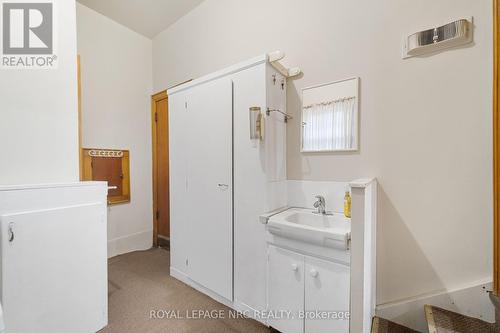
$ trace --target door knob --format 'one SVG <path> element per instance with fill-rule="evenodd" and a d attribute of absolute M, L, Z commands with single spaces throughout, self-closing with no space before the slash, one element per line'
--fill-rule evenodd
<path fill-rule="evenodd" d="M 310 275 L 315 278 L 319 275 L 319 272 L 315 269 L 311 269 L 310 271 Z"/>
<path fill-rule="evenodd" d="M 294 263 L 294 264 L 291 265 L 292 272 L 293 271 L 297 271 L 298 269 L 298 265 Z"/>

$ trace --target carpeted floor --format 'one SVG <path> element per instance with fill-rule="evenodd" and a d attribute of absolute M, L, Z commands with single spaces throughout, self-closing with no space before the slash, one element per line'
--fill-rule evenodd
<path fill-rule="evenodd" d="M 173 333 L 188 332 L 247 333 L 271 332 L 268 328 L 253 320 L 242 318 L 229 318 L 229 308 L 169 276 L 169 252 L 164 249 L 152 249 L 147 251 L 134 252 L 112 258 L 109 262 L 109 325 L 99 333 Z M 203 315 L 207 314 L 206 310 L 222 310 L 222 319 L 187 319 L 188 314 L 191 318 L 198 314 Z M 163 317 L 163 319 L 151 318 L 151 311 L 155 311 L 156 317 Z M 167 316 L 167 310 L 175 312 L 177 319 L 170 312 Z M 210 312 L 212 316 L 216 313 Z"/>
<path fill-rule="evenodd" d="M 434 333 L 474 333 L 478 332 L 483 333 L 496 333 L 500 332 L 500 325 L 496 323 L 489 323 L 476 318 L 470 317 L 430 305 L 425 305 L 426 318 L 429 326 L 429 332 Z"/>

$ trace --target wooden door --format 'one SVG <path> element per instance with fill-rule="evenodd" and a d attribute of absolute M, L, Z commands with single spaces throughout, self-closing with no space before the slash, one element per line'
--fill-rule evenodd
<path fill-rule="evenodd" d="M 493 129 L 493 218 L 494 226 L 493 230 L 494 236 L 494 244 L 493 248 L 494 252 L 493 283 L 494 294 L 500 297 L 500 0 L 493 0 L 493 30 L 494 34 L 493 45 Z"/>
<path fill-rule="evenodd" d="M 154 243 L 156 247 L 161 243 L 168 242 L 170 237 L 170 226 L 169 219 L 170 215 L 169 208 L 169 159 L 168 106 L 168 98 L 166 92 L 162 92 L 152 96 L 153 140 L 153 171 L 154 225 Z"/>
<path fill-rule="evenodd" d="M 304 310 L 304 257 L 296 253 L 289 251 L 270 245 L 268 249 L 268 310 L 277 314 L 276 318 L 269 318 L 269 326 L 282 332 L 296 333 L 300 333 L 304 332 L 304 324 L 303 319 L 298 316 Z"/>
<path fill-rule="evenodd" d="M 93 157 L 91 162 L 92 172 L 92 180 L 101 181 L 107 181 L 109 187 L 112 187 L 108 191 L 108 196 L 122 196 L 123 194 L 122 181 L 124 177 L 122 167 L 122 158 Z"/>
<path fill-rule="evenodd" d="M 227 299 L 232 301 L 233 248 L 232 239 L 233 235 L 232 226 L 232 81 L 226 78 L 222 78 L 192 88 L 186 106 L 186 112 L 188 119 L 188 125 L 185 131 L 188 143 L 186 147 L 188 175 L 187 182 L 187 206 L 189 217 L 189 242 L 190 240 L 188 271 L 191 279 Z"/>

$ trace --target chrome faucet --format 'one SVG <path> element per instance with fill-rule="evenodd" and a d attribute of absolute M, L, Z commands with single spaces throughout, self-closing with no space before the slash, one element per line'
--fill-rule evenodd
<path fill-rule="evenodd" d="M 314 203 L 313 207 L 317 208 L 317 212 L 314 213 L 325 215 L 326 213 L 326 209 L 325 211 L 326 205 L 325 200 L 323 196 L 319 195 L 318 195 L 314 197 L 318 200 Z"/>

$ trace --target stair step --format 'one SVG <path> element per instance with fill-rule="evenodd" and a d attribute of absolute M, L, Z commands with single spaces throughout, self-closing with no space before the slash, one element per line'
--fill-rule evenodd
<path fill-rule="evenodd" d="M 466 316 L 450 311 L 430 305 L 425 305 L 425 310 L 426 318 L 428 323 L 429 333 L 477 333 L 475 332 L 487 333 L 500 332 L 495 323 L 491 324 L 476 318 Z"/>
<path fill-rule="evenodd" d="M 374 317 L 373 320 L 371 333 L 419 333 L 419 332 L 406 327 L 401 325 L 379 317 Z"/>

